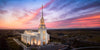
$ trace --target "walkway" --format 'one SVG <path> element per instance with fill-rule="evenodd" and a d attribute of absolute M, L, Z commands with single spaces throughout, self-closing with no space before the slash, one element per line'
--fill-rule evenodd
<path fill-rule="evenodd" d="M 13 39 L 18 45 L 22 46 L 24 50 L 30 50 L 30 47 L 28 47 L 21 42 L 17 39 L 13 38 Z"/>

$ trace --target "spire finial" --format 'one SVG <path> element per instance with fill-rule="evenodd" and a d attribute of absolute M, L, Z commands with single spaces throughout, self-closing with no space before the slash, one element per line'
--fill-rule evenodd
<path fill-rule="evenodd" d="M 42 9 L 41 16 L 42 14 L 41 20 L 44 20 L 43 15 L 43 3 L 42 5 Z"/>
<path fill-rule="evenodd" d="M 42 5 L 42 19 L 43 17 L 43 3 Z"/>

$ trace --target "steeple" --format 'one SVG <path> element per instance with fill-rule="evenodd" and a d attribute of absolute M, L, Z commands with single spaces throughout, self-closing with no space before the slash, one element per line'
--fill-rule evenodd
<path fill-rule="evenodd" d="M 44 22 L 43 13 L 43 6 L 42 4 L 42 9 L 41 16 L 42 16 L 40 20 L 40 25 L 39 26 L 38 33 L 40 33 L 40 39 L 41 45 L 43 45 L 47 44 L 47 30 Z"/>
<path fill-rule="evenodd" d="M 40 21 L 42 22 L 40 24 L 44 25 L 44 21 L 43 14 L 43 4 L 42 6 L 42 13 L 41 11 L 42 16 Z"/>
<path fill-rule="evenodd" d="M 44 20 L 43 15 L 43 4 L 42 6 L 41 17 L 40 22 L 39 29 L 43 29 L 41 30 L 46 29 Z"/>
<path fill-rule="evenodd" d="M 42 6 L 42 19 L 43 17 L 43 4 Z"/>

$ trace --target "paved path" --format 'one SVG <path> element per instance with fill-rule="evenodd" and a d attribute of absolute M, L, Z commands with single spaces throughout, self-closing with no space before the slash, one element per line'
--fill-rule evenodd
<path fill-rule="evenodd" d="M 30 50 L 30 47 L 28 47 L 21 42 L 17 39 L 13 38 L 13 39 L 18 45 L 22 46 L 24 50 Z"/>

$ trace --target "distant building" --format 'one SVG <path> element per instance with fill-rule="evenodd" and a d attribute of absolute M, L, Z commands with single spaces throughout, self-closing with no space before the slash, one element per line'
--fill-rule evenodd
<path fill-rule="evenodd" d="M 38 32 L 34 32 L 29 30 L 28 32 L 28 30 L 23 33 L 25 34 L 21 34 L 21 41 L 25 43 L 27 43 L 31 45 L 46 45 L 50 39 L 50 36 L 47 32 L 47 30 L 44 22 L 43 13 L 43 9 L 42 10 L 42 17 L 41 18 L 39 27 Z M 43 6 L 41 7 L 43 8 Z"/>

